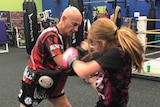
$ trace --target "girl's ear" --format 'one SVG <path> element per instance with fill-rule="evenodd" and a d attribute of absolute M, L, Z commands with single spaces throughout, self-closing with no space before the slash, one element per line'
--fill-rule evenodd
<path fill-rule="evenodd" d="M 104 50 L 106 46 L 106 42 L 103 40 L 99 41 L 98 40 L 100 47 L 101 45 Z"/>

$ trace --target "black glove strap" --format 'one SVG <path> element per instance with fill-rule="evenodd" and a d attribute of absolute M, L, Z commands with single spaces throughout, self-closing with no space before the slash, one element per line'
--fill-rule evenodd
<path fill-rule="evenodd" d="M 88 52 L 79 46 L 76 47 L 76 48 L 78 51 L 80 56 L 85 56 Z"/>

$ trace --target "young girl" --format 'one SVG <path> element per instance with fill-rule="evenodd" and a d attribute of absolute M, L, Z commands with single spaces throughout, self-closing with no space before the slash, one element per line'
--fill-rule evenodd
<path fill-rule="evenodd" d="M 143 48 L 136 35 L 133 31 L 128 28 L 123 27 L 119 29 L 117 27 L 110 19 L 104 18 L 99 18 L 92 24 L 88 36 L 89 44 L 92 44 L 94 49 L 100 51 L 102 54 L 102 56 L 96 59 L 89 62 L 84 62 L 77 59 L 78 53 L 77 55 L 77 50 L 73 48 L 68 48 L 63 55 L 63 60 L 62 58 L 63 66 L 66 67 L 72 67 L 76 73 L 80 78 L 85 78 L 88 76 L 93 74 L 98 71 L 99 73 L 96 80 L 96 89 L 99 96 L 99 100 L 96 104 L 95 107 L 127 107 L 128 97 L 128 93 L 130 81 L 131 80 L 132 68 L 133 68 L 139 72 L 141 72 L 143 64 L 143 55 L 144 53 Z"/>

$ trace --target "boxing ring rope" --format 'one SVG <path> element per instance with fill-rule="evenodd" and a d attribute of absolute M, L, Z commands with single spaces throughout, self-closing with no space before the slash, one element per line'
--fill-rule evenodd
<path fill-rule="evenodd" d="M 137 33 L 144 34 L 160 34 L 160 32 L 156 31 L 147 30 L 146 32 L 142 31 L 141 32 L 137 32 Z"/>
<path fill-rule="evenodd" d="M 137 22 L 137 35 L 141 42 L 144 47 L 145 52 L 146 50 L 146 48 L 149 47 L 160 48 L 160 46 L 155 45 L 151 45 L 151 44 L 156 43 L 160 43 L 160 40 L 151 41 L 147 42 L 146 34 L 160 34 L 160 29 L 146 30 L 147 22 L 150 21 L 160 22 L 160 19 L 147 19 L 147 17 L 145 16 L 141 16 L 143 17 L 136 18 Z M 147 58 L 147 56 L 154 55 L 155 54 L 159 54 L 160 52 L 160 51 L 156 51 L 156 52 L 145 53 L 145 60 L 150 60 L 154 58 Z"/>
<path fill-rule="evenodd" d="M 159 21 L 160 23 L 160 19 L 140 19 L 136 18 L 136 20 L 143 21 L 151 21 L 154 22 L 152 21 L 158 22 Z"/>
<path fill-rule="evenodd" d="M 160 43 L 160 40 L 151 41 L 147 42 L 147 38 L 146 34 L 160 34 L 160 29 L 157 29 L 147 30 L 147 22 L 152 21 L 156 22 L 160 22 L 160 19 L 147 19 L 147 17 L 145 16 L 141 16 L 137 18 L 133 18 L 127 17 L 123 18 L 124 22 L 124 26 L 130 27 L 130 29 L 132 25 L 131 21 L 133 20 L 137 21 L 137 30 L 136 32 L 137 36 L 141 43 L 144 48 L 143 48 L 145 52 L 146 52 L 146 48 L 149 47 L 160 48 L 160 46 L 154 45 L 151 44 L 156 43 Z M 160 53 L 160 51 L 155 51 L 157 52 L 154 52 L 145 53 L 144 58 L 145 56 L 145 60 L 151 60 L 155 58 L 147 58 L 147 56 L 158 54 Z M 126 21 L 127 19 L 127 23 Z"/>
<path fill-rule="evenodd" d="M 160 34 L 160 29 L 157 29 L 147 30 L 147 22 L 150 21 L 160 22 L 160 19 L 147 19 L 147 17 L 145 16 L 141 16 L 135 19 L 131 19 L 137 21 L 137 28 L 136 32 L 137 36 L 141 43 L 144 48 L 143 48 L 145 53 L 144 54 L 144 58 L 143 69 L 141 73 L 136 73 L 133 68 L 133 76 L 138 78 L 145 79 L 160 81 L 160 71 L 159 73 L 160 67 L 159 68 L 160 63 L 160 58 L 159 56 L 153 57 L 148 57 L 154 55 L 159 55 L 160 51 L 160 46 L 155 44 L 153 46 L 153 43 L 160 43 L 160 40 L 148 41 L 147 40 L 147 36 L 145 35 L 150 34 Z M 148 51 L 147 49 L 147 53 L 146 51 L 147 47 L 153 47 L 158 49 L 152 50 L 151 49 L 152 52 L 151 53 L 149 49 Z M 149 71 L 148 70 L 148 66 L 151 67 Z"/>

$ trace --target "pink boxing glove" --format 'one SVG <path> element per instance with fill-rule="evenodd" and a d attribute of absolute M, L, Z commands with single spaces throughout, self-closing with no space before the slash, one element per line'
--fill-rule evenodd
<path fill-rule="evenodd" d="M 79 59 L 78 55 L 79 57 L 78 50 L 72 47 L 69 48 L 63 53 L 62 62 L 63 67 L 68 68 L 70 68 L 72 65 L 73 61 Z"/>

